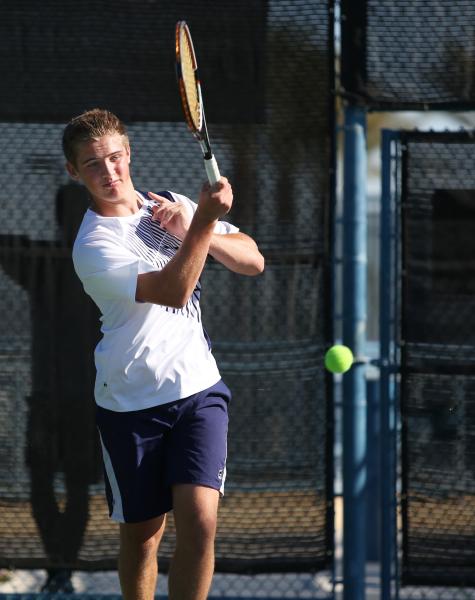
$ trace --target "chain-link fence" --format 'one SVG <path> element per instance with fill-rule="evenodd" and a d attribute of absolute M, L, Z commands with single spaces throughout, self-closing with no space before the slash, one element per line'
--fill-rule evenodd
<path fill-rule="evenodd" d="M 342 0 L 342 85 L 347 98 L 377 110 L 432 109 L 448 108 L 452 110 L 473 109 L 475 102 L 475 61 L 474 38 L 475 7 L 471 0 L 418 0 L 394 2 L 390 0 Z"/>
<path fill-rule="evenodd" d="M 392 533 L 389 543 L 394 546 L 394 553 L 382 551 L 395 562 L 386 572 L 393 582 L 391 597 L 412 598 L 475 598 L 472 575 L 474 563 L 472 526 L 474 481 L 473 467 L 474 369 L 469 357 L 474 341 L 475 330 L 471 312 L 473 297 L 468 279 L 472 263 L 470 224 L 475 214 L 475 181 L 470 167 L 474 140 L 472 133 L 394 132 L 393 137 L 398 140 L 397 150 L 392 157 L 394 182 L 400 193 L 395 195 L 394 214 L 385 213 L 393 222 L 392 235 L 383 239 L 383 244 L 392 259 L 384 263 L 391 271 L 390 279 L 394 288 L 391 302 L 399 308 L 385 325 L 388 333 L 396 323 L 392 339 L 400 349 L 400 364 L 393 348 L 394 366 L 401 379 L 385 379 L 387 407 L 382 407 L 387 423 L 386 433 L 394 437 L 394 445 L 390 442 L 384 446 L 390 455 L 399 449 L 401 462 L 383 457 L 384 464 L 396 469 L 385 482 L 392 488 L 393 500 L 386 495 L 383 506 L 397 509 L 383 525 Z M 397 401 L 392 414 L 391 397 L 399 397 L 399 413 Z M 400 437 L 396 426 L 399 416 L 401 423 Z"/>
<path fill-rule="evenodd" d="M 238 596 L 250 589 L 262 595 L 298 595 L 304 588 L 311 598 L 331 594 L 316 581 L 315 573 L 332 567 L 333 546 L 331 394 L 322 370 L 322 356 L 329 339 L 328 232 L 332 130 L 332 57 L 328 3 L 273 0 L 266 2 L 46 2 L 21 1 L 5 4 L 3 46 L 2 75 L 7 82 L 0 94 L 0 159 L 2 220 L 0 226 L 0 405 L 1 417 L 0 508 L 0 566 L 32 569 L 69 568 L 79 572 L 115 569 L 118 540 L 116 525 L 108 521 L 93 416 L 94 411 L 92 350 L 98 338 L 98 311 L 82 291 L 71 267 L 71 244 L 88 200 L 84 190 L 66 179 L 60 145 L 63 119 L 97 104 L 105 104 L 127 121 L 132 149 L 132 176 L 138 190 L 173 190 L 195 199 L 204 176 L 200 153 L 182 121 L 173 70 L 174 23 L 182 17 L 188 20 L 200 61 L 210 132 L 221 170 L 233 182 L 235 205 L 228 219 L 256 238 L 268 262 L 263 277 L 245 280 L 210 262 L 202 279 L 204 320 L 224 379 L 232 389 L 227 488 L 221 504 L 217 548 L 217 572 L 247 573 L 238 583 L 229 575 L 218 575 L 213 594 Z M 160 551 L 159 567 L 165 571 L 173 548 L 173 518 Z M 72 576 L 78 591 L 93 591 L 82 574 Z"/>

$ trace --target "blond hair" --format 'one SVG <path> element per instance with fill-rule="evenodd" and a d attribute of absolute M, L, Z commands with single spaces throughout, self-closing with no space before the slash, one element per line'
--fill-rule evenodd
<path fill-rule="evenodd" d="M 64 129 L 62 141 L 63 152 L 67 161 L 75 165 L 76 163 L 77 153 L 79 144 L 93 140 L 96 140 L 105 135 L 113 135 L 118 134 L 122 136 L 124 144 L 128 146 L 129 142 L 126 127 L 115 114 L 107 110 L 96 108 L 87 111 L 73 118 Z"/>

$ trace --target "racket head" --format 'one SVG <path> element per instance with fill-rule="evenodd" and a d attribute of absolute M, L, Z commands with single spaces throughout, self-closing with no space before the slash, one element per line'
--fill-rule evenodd
<path fill-rule="evenodd" d="M 200 134 L 203 128 L 203 113 L 201 89 L 197 71 L 197 63 L 190 31 L 185 21 L 180 21 L 176 23 L 175 38 L 176 66 L 179 89 L 186 122 L 191 131 L 195 134 Z"/>

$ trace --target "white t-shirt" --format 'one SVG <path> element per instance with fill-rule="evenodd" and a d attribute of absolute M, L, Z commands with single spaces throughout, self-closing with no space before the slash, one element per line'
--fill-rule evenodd
<path fill-rule="evenodd" d="M 147 408 L 184 398 L 213 385 L 221 378 L 202 324 L 200 305 L 200 283 L 184 308 L 178 309 L 150 303 L 142 303 L 135 300 L 137 276 L 142 273 L 161 269 L 174 255 L 180 246 L 180 240 L 165 231 L 157 221 L 151 221 L 153 200 L 137 192 L 143 202 L 141 209 L 134 215 L 123 217 L 102 217 L 90 209 L 86 212 L 73 247 L 73 260 L 75 269 L 86 291 L 96 303 L 102 314 L 102 338 L 95 350 L 96 377 L 95 398 L 98 405 L 112 411 L 129 411 Z M 192 213 L 196 210 L 196 204 L 184 196 L 169 192 L 167 196 L 172 200 L 184 203 Z M 218 222 L 215 232 L 223 234 L 238 232 L 237 228 L 225 222 Z"/>

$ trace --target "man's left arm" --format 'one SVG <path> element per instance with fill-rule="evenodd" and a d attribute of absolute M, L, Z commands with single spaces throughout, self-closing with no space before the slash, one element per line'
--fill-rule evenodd
<path fill-rule="evenodd" d="M 259 251 L 256 243 L 251 237 L 241 232 L 235 233 L 213 234 L 209 250 L 209 254 L 216 260 L 232 271 L 239 274 L 252 276 L 257 275 L 263 272 L 265 263 L 263 255 Z"/>
<path fill-rule="evenodd" d="M 235 227 L 226 223 L 218 222 L 218 233 L 213 233 L 208 253 L 216 260 L 235 273 L 252 276 L 263 272 L 265 260 L 254 240 L 249 236 L 241 232 Z M 188 230 L 193 215 L 196 209 L 197 205 L 184 196 L 176 195 L 179 201 L 173 202 L 162 196 L 149 192 L 149 197 L 158 203 L 151 208 L 153 213 L 152 220 L 158 220 L 165 229 L 174 235 L 183 240 Z"/>

